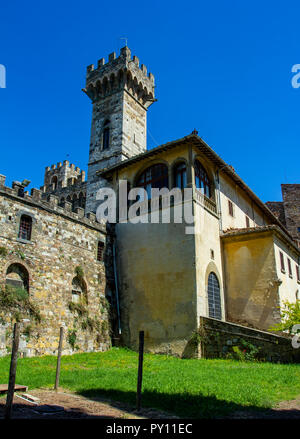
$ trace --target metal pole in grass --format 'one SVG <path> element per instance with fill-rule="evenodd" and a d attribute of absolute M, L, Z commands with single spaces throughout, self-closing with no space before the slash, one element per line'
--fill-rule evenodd
<path fill-rule="evenodd" d="M 54 390 L 58 390 L 60 374 L 61 362 L 62 347 L 63 343 L 64 329 L 63 327 L 60 327 L 60 333 L 58 350 L 57 363 L 56 374 L 56 378 L 55 383 Z"/>
<path fill-rule="evenodd" d="M 7 396 L 5 410 L 5 419 L 10 419 L 12 411 L 13 400 L 15 385 L 17 363 L 19 344 L 19 340 L 20 330 L 19 323 L 15 323 L 14 325 L 13 338 L 11 358 L 9 377 L 8 391 Z"/>
<path fill-rule="evenodd" d="M 143 363 L 144 343 L 144 331 L 140 331 L 139 334 L 139 360 L 138 371 L 137 390 L 137 410 L 140 411 L 141 407 L 141 397 L 142 383 L 143 367 Z"/>

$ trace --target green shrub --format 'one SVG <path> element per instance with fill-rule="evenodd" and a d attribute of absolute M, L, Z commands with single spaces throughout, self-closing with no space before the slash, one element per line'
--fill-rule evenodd
<path fill-rule="evenodd" d="M 32 317 L 36 321 L 40 323 L 41 321 L 41 315 L 38 306 L 29 299 L 28 293 L 25 289 L 21 288 L 16 288 L 10 285 L 6 285 L 4 288 L 0 289 L 0 312 L 2 318 L 10 314 L 12 318 L 18 321 L 25 317 Z"/>
<path fill-rule="evenodd" d="M 75 345 L 77 337 L 77 331 L 74 329 L 68 329 L 68 334 L 67 338 L 68 342 L 74 351 L 75 348 Z"/>
<path fill-rule="evenodd" d="M 288 331 L 289 335 L 293 333 L 293 326 L 297 324 L 300 324 L 300 300 L 297 300 L 296 303 L 291 303 L 288 301 L 284 301 L 283 304 L 283 308 L 281 311 L 281 315 L 282 321 L 278 324 L 270 328 L 269 329 L 273 331 L 278 331 L 282 332 L 284 331 Z"/>
<path fill-rule="evenodd" d="M 0 247 L 0 257 L 6 257 L 8 253 L 6 248 L 4 247 Z"/>

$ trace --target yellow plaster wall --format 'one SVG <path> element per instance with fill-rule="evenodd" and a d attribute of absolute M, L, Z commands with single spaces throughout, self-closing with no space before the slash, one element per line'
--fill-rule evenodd
<path fill-rule="evenodd" d="M 247 322 L 260 329 L 266 330 L 279 321 L 279 312 L 277 308 L 279 304 L 278 285 L 277 280 L 278 278 L 276 269 L 273 239 L 272 234 L 268 236 L 256 236 L 256 239 L 234 238 L 227 238 L 224 242 L 225 271 L 226 287 L 226 305 L 228 320 L 236 322 Z"/>

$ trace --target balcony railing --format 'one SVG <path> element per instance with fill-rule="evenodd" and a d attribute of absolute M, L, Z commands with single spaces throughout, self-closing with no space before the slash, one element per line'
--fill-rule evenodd
<path fill-rule="evenodd" d="M 215 202 L 207 197 L 201 192 L 197 189 L 196 188 L 194 192 L 196 201 L 198 201 L 200 205 L 201 205 L 206 209 L 216 215 L 218 214 L 217 211 L 217 207 Z"/>

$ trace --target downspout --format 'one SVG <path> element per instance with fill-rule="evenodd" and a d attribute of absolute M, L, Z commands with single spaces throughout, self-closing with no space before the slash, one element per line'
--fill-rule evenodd
<path fill-rule="evenodd" d="M 118 331 L 119 335 L 122 333 L 121 326 L 120 316 L 119 299 L 118 280 L 117 273 L 116 261 L 115 239 L 113 242 L 113 257 L 114 275 L 115 284 L 116 294 L 116 301 L 117 309 L 118 327 Z"/>
<path fill-rule="evenodd" d="M 222 231 L 222 216 L 221 207 L 220 190 L 220 181 L 219 170 L 217 170 L 216 173 L 217 188 L 218 198 L 218 206 L 219 224 L 219 229 L 221 233 Z"/>

